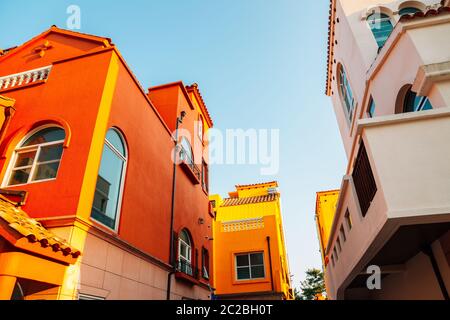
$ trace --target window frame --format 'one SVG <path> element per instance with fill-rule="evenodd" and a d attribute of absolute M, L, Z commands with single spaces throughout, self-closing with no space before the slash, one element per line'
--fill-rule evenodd
<path fill-rule="evenodd" d="M 350 231 L 353 227 L 353 223 L 351 217 L 350 212 L 347 208 L 345 215 L 344 216 L 347 226 L 348 231 Z"/>
<path fill-rule="evenodd" d="M 370 96 L 369 103 L 367 109 L 367 113 L 371 119 L 372 118 L 375 116 L 376 105 L 374 100 L 372 96 Z"/>
<path fill-rule="evenodd" d="M 264 251 L 257 251 L 259 252 L 240 253 L 236 253 L 234 256 L 235 268 L 234 267 L 235 275 L 235 281 L 239 282 L 248 281 L 258 281 L 265 280 L 267 276 L 265 261 L 265 256 Z M 252 267 L 259 267 L 262 266 L 264 275 L 263 277 L 252 278 Z M 243 279 L 239 279 L 238 272 L 239 267 L 240 268 L 249 268 L 249 278 Z M 262 255 L 262 259 L 263 263 L 262 265 L 258 264 L 252 265 L 251 260 L 251 255 L 256 255 L 254 254 L 258 254 Z M 237 259 L 241 256 L 247 256 L 249 265 L 243 266 L 238 266 Z"/>
<path fill-rule="evenodd" d="M 202 268 L 201 273 L 203 278 L 207 280 L 211 279 L 210 278 L 210 262 L 209 251 L 204 247 L 202 247 Z"/>
<path fill-rule="evenodd" d="M 197 134 L 201 142 L 205 141 L 204 140 L 204 123 L 203 118 L 201 114 L 199 114 L 197 128 Z"/>
<path fill-rule="evenodd" d="M 378 48 L 378 50 L 381 50 L 384 46 L 392 33 L 394 29 L 394 25 L 393 20 L 391 15 L 385 12 L 378 12 L 374 11 L 366 17 L 366 22 L 368 25 L 377 44 Z M 378 23 L 382 23 L 385 22 L 389 22 L 391 28 L 390 32 L 382 43 L 380 41 L 380 37 L 377 37 L 375 33 L 374 34 L 374 30 L 377 30 L 371 26 L 374 25 Z M 376 16 L 376 15 L 380 16 L 377 18 L 373 18 L 373 20 L 370 20 L 372 16 Z M 379 29 L 378 30 L 381 30 L 381 28 Z"/>
<path fill-rule="evenodd" d="M 402 17 L 405 15 L 412 15 L 419 12 L 423 12 L 422 10 L 416 7 L 412 6 L 406 6 L 398 10 L 398 14 L 401 18 Z M 413 10 L 411 9 L 416 10 L 418 11 L 412 12 L 405 13 L 404 11 L 407 10 Z M 402 12 L 403 10 L 403 14 Z"/>
<path fill-rule="evenodd" d="M 403 98 L 402 114 L 403 113 L 411 113 L 425 111 L 434 109 L 432 104 L 428 97 L 429 96 L 419 96 L 416 92 L 412 91 L 412 87 L 410 87 L 406 92 Z M 407 112 L 408 102 L 412 102 L 412 104 L 413 110 Z M 431 107 L 431 109 L 424 109 L 428 102 Z M 416 108 L 415 102 L 417 98 L 419 101 Z"/>
<path fill-rule="evenodd" d="M 191 237 L 189 233 L 186 229 L 183 229 L 178 237 L 178 250 L 177 259 L 180 266 L 179 268 L 181 272 L 185 273 L 191 276 L 195 275 L 194 274 L 194 268 L 192 260 L 193 246 Z M 190 267 L 191 274 L 186 271 L 186 272 L 182 270 L 181 265 L 181 260 L 185 261 Z M 186 253 L 187 251 L 189 257 L 186 257 L 182 255 L 181 250 L 181 246 L 183 243 L 186 247 Z M 181 237 L 182 232 L 183 234 L 184 232 L 186 236 L 190 243 L 186 243 Z"/>
<path fill-rule="evenodd" d="M 106 131 L 104 140 L 103 149 L 105 145 L 116 155 L 123 160 L 123 168 L 121 176 L 121 180 L 119 188 L 118 201 L 116 211 L 115 223 L 113 228 L 92 217 L 92 213 L 93 203 L 91 209 L 91 213 L 90 218 L 97 223 L 106 228 L 115 232 L 118 232 L 121 213 L 122 205 L 124 190 L 126 176 L 128 163 L 128 146 L 126 142 L 125 137 L 119 129 L 115 127 L 112 127 Z M 110 130 L 115 131 L 119 136 L 123 145 L 125 155 L 122 155 L 120 151 L 115 148 L 113 144 L 107 140 L 107 135 Z M 100 162 L 99 170 L 100 172 L 101 163 L 103 159 L 103 150 L 102 155 Z M 99 173 L 98 171 L 97 176 L 98 180 Z M 97 190 L 96 186 L 94 192 L 96 192 Z"/>
<path fill-rule="evenodd" d="M 343 64 L 339 63 L 337 67 L 337 84 L 340 98 L 349 127 L 353 121 L 354 115 L 356 108 L 356 101 L 352 87 L 348 75 L 347 71 Z M 351 101 L 349 106 L 347 103 L 348 99 L 346 99 L 351 96 Z"/>
<path fill-rule="evenodd" d="M 14 150 L 2 182 L 2 188 L 15 187 L 52 181 L 57 179 L 64 153 L 65 146 L 64 146 L 67 136 L 65 129 L 61 126 L 53 124 L 49 124 L 35 128 L 28 133 L 17 143 L 17 144 Z M 64 139 L 55 141 L 38 144 L 24 147 L 19 147 L 31 137 L 35 134 L 49 128 L 57 128 L 63 130 L 65 134 Z M 38 165 L 55 163 L 59 161 L 58 169 L 54 178 L 35 180 L 30 181 L 32 178 Z M 39 156 L 42 148 L 50 146 L 56 146 L 58 145 L 62 145 L 62 150 L 60 159 L 58 160 L 45 161 L 38 163 Z M 31 169 L 26 183 L 23 183 L 11 185 L 9 182 L 14 171 L 19 170 L 27 169 L 27 167 Z M 14 167 L 20 153 L 36 151 L 32 164 L 26 166 Z"/>

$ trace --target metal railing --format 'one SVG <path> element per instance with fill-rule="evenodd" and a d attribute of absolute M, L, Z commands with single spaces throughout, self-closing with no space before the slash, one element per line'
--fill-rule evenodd
<path fill-rule="evenodd" d="M 197 269 L 193 268 L 192 264 L 189 262 L 185 260 L 179 260 L 177 263 L 177 271 L 181 272 L 195 278 L 198 278 L 199 273 Z"/>
<path fill-rule="evenodd" d="M 181 146 L 179 146 L 180 148 L 180 158 L 191 170 L 200 182 L 201 180 L 201 172 L 197 165 L 196 166 L 193 160 L 189 155 L 185 149 Z"/>

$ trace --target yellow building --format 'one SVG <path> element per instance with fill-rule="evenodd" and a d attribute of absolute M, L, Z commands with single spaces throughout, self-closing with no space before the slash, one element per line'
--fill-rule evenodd
<path fill-rule="evenodd" d="M 286 248 L 285 244 L 282 217 L 280 205 L 280 195 L 277 182 L 236 186 L 236 191 L 229 193 L 229 198 L 223 200 L 218 194 L 210 197 L 216 216 L 213 226 L 214 262 L 213 280 L 216 299 L 282 299 L 289 300 L 293 298 Z"/>
<path fill-rule="evenodd" d="M 328 258 L 325 254 L 335 214 L 337 202 L 339 197 L 339 190 L 333 190 L 327 191 L 317 192 L 316 201 L 316 208 L 315 217 L 320 247 L 324 272 L 328 262 Z"/>

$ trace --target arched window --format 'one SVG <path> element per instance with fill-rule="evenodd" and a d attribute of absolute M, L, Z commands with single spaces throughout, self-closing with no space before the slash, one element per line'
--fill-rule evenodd
<path fill-rule="evenodd" d="M 195 164 L 194 163 L 193 153 L 192 148 L 190 143 L 186 137 L 182 137 L 181 142 L 180 159 L 185 162 L 191 165 Z"/>
<path fill-rule="evenodd" d="M 410 88 L 407 92 L 404 99 L 403 110 L 404 113 L 410 112 L 414 112 L 433 109 L 433 108 L 430 101 L 429 101 L 428 97 L 418 96 L 417 93 L 413 92 Z"/>
<path fill-rule="evenodd" d="M 30 133 L 16 149 L 13 158 L 13 165 L 7 180 L 7 185 L 11 186 L 30 183 L 34 182 L 51 180 L 56 178 L 62 156 L 65 137 L 65 131 L 59 127 L 47 127 L 40 128 Z"/>
<path fill-rule="evenodd" d="M 103 150 L 101 163 L 98 175 L 94 199 L 92 209 L 92 218 L 110 228 L 116 230 L 118 223 L 125 175 L 127 159 L 126 149 L 124 140 L 119 132 L 114 129 L 110 129 L 107 133 Z"/>
<path fill-rule="evenodd" d="M 393 30 L 393 26 L 390 17 L 384 13 L 377 12 L 372 14 L 367 17 L 367 21 L 376 40 L 379 48 L 383 47 L 388 38 Z"/>
<path fill-rule="evenodd" d="M 406 7 L 399 10 L 399 15 L 402 16 L 408 14 L 414 14 L 421 11 L 420 9 L 413 7 Z"/>
<path fill-rule="evenodd" d="M 192 260 L 192 243 L 189 234 L 186 230 L 182 230 L 179 237 L 178 258 L 178 265 L 179 263 L 178 269 L 182 272 L 192 276 L 193 275 Z"/>
<path fill-rule="evenodd" d="M 351 122 L 352 119 L 354 108 L 355 103 L 352 91 L 348 80 L 347 75 L 342 65 L 338 65 L 338 83 L 340 95 L 344 105 L 345 105 L 347 117 Z"/>

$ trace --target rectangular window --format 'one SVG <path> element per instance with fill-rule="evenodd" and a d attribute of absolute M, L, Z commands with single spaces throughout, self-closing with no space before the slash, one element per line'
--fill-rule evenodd
<path fill-rule="evenodd" d="M 346 220 L 347 227 L 349 231 L 352 229 L 352 221 L 351 219 L 349 210 L 347 208 L 345 215 L 345 222 Z"/>
<path fill-rule="evenodd" d="M 346 242 L 347 239 L 346 236 L 343 224 L 340 229 L 340 237 L 344 243 L 345 242 Z"/>
<path fill-rule="evenodd" d="M 209 253 L 207 249 L 203 248 L 202 249 L 202 277 L 205 279 L 209 279 Z"/>
<path fill-rule="evenodd" d="M 331 257 L 332 262 L 332 266 L 335 267 L 335 258 L 333 253 Z"/>
<path fill-rule="evenodd" d="M 373 118 L 375 114 L 375 107 L 376 109 L 375 103 L 372 97 L 370 97 L 369 105 L 367 110 L 368 114 L 371 117 L 369 118 Z"/>
<path fill-rule="evenodd" d="M 203 159 L 202 164 L 202 170 L 201 177 L 203 191 L 204 189 L 207 193 L 209 190 L 209 176 L 208 167 L 205 161 Z"/>
<path fill-rule="evenodd" d="M 354 183 L 360 206 L 363 217 L 365 217 L 368 211 L 372 201 L 377 191 L 377 188 L 367 153 L 364 143 L 362 141 L 358 155 L 356 159 L 352 176 Z"/>
<path fill-rule="evenodd" d="M 339 258 L 338 255 L 336 248 L 337 247 L 334 247 L 333 252 L 334 256 L 336 260 L 337 262 Z"/>
<path fill-rule="evenodd" d="M 262 253 L 258 253 L 242 254 L 236 255 L 236 274 L 237 280 L 244 280 L 263 279 L 265 278 L 264 255 L 263 251 Z"/>
<path fill-rule="evenodd" d="M 338 237 L 336 241 L 336 243 L 338 250 L 339 254 L 342 250 L 342 248 L 340 238 Z"/>

